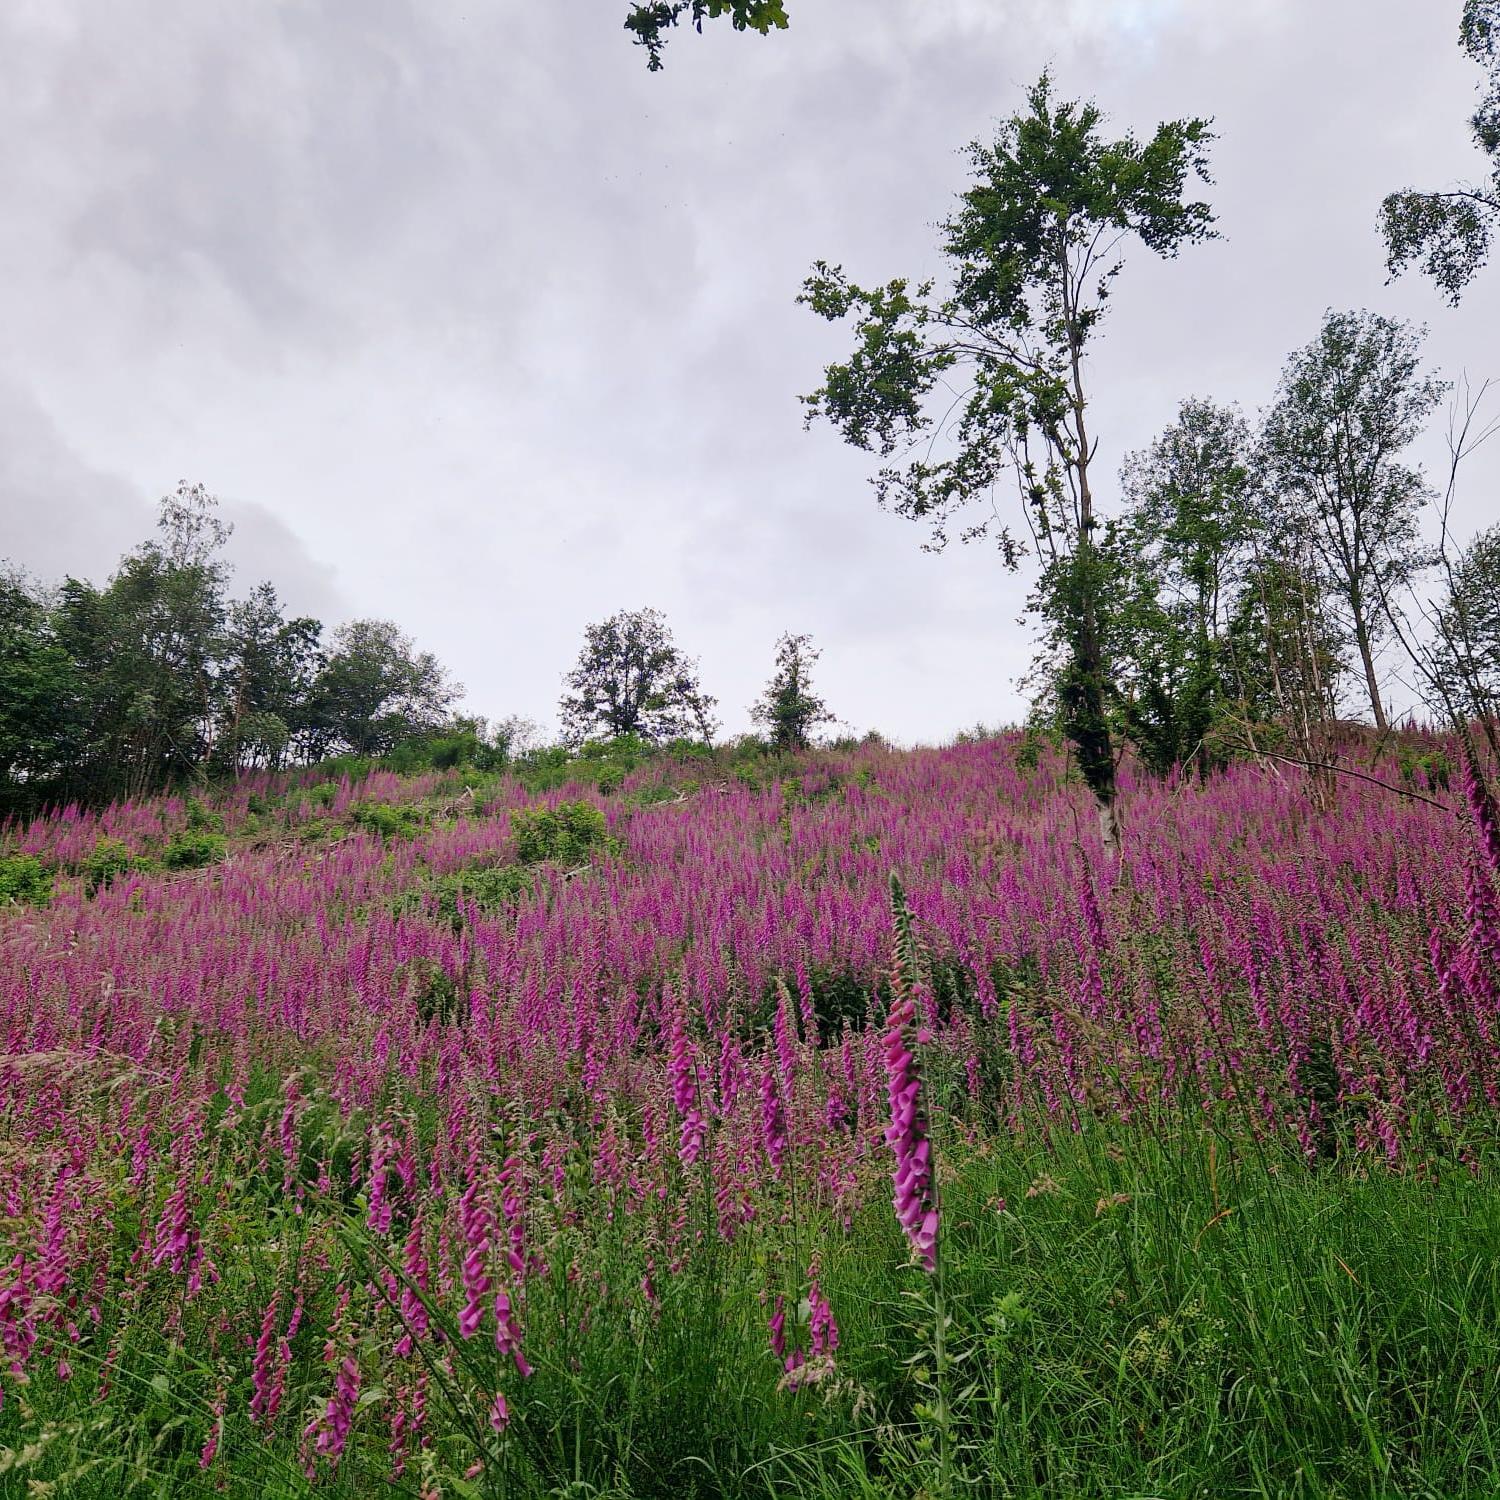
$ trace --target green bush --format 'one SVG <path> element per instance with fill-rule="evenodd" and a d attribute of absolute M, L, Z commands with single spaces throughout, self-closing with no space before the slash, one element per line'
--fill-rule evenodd
<path fill-rule="evenodd" d="M 84 860 L 82 869 L 86 893 L 91 896 L 110 886 L 117 877 L 139 867 L 142 862 L 121 839 L 100 837 L 96 842 L 92 851 Z"/>
<path fill-rule="evenodd" d="M 421 816 L 417 809 L 411 805 L 395 806 L 384 803 L 362 803 L 353 808 L 352 819 L 356 825 L 385 838 L 408 837 L 415 833 L 420 826 Z"/>
<path fill-rule="evenodd" d="M 44 907 L 50 903 L 52 892 L 52 879 L 37 856 L 17 855 L 0 858 L 0 907 L 11 905 L 28 905 Z"/>
<path fill-rule="evenodd" d="M 189 798 L 186 803 L 187 829 L 197 832 L 224 833 L 224 821 L 222 815 L 208 809 L 199 798 Z"/>
<path fill-rule="evenodd" d="M 464 907 L 476 907 L 485 913 L 494 913 L 517 904 L 534 892 L 536 876 L 532 869 L 518 865 L 501 865 L 465 870 L 443 877 L 434 886 L 438 915 L 456 931 L 464 925 Z"/>
<path fill-rule="evenodd" d="M 567 749 L 561 745 L 532 751 L 512 764 L 514 772 L 529 792 L 535 794 L 553 790 L 574 779 L 576 773 Z"/>
<path fill-rule="evenodd" d="M 218 833 L 185 831 L 174 836 L 163 852 L 161 862 L 166 869 L 173 870 L 201 868 L 222 862 L 226 856 L 226 840 Z"/>
<path fill-rule="evenodd" d="M 517 859 L 524 864 L 554 861 L 575 865 L 585 860 L 596 846 L 613 853 L 615 845 L 606 832 L 606 821 L 602 811 L 588 802 L 559 803 L 555 808 L 535 807 L 512 810 L 511 821 L 516 840 Z"/>

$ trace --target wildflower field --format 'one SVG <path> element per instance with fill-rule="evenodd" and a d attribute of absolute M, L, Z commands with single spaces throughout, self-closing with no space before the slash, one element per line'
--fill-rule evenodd
<path fill-rule="evenodd" d="M 912 753 L 871 746 L 753 762 L 655 758 L 621 776 L 536 788 L 517 775 L 247 779 L 218 795 L 68 812 L 4 831 L 4 855 L 51 886 L 0 910 L 0 1494 L 23 1496 L 1009 1496 L 1490 1496 L 1500 1493 L 1500 835 L 1478 785 L 1377 760 L 1324 795 L 1297 771 L 1240 766 L 1202 780 L 1125 780 L 1125 837 L 1118 869 L 1100 857 L 1090 798 L 1053 749 L 1007 736 Z"/>

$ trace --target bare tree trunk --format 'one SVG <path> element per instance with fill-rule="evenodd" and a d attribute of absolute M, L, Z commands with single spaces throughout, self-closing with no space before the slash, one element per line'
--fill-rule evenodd
<path fill-rule="evenodd" d="M 1377 730 L 1384 734 L 1389 727 L 1380 694 L 1371 646 L 1369 631 L 1361 602 L 1356 602 L 1353 607 L 1355 634 L 1368 691 L 1372 713 Z"/>

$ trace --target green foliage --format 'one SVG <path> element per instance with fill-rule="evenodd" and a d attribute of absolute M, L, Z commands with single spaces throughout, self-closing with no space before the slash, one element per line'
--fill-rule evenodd
<path fill-rule="evenodd" d="M 1386 245 L 1388 270 L 1393 278 L 1415 264 L 1455 306 L 1469 283 L 1488 260 L 1496 224 L 1500 221 L 1500 0 L 1465 0 L 1460 29 L 1460 44 L 1469 57 L 1486 70 L 1481 101 L 1469 123 L 1474 143 L 1487 161 L 1489 180 L 1481 183 L 1461 182 L 1438 192 L 1407 188 L 1386 196 L 1381 209 L 1381 229 Z"/>
<path fill-rule="evenodd" d="M 1437 615 L 1439 641 L 1437 656 L 1439 671 L 1454 698 L 1459 718 L 1478 717 L 1492 724 L 1500 722 L 1500 525 L 1493 525 L 1478 535 L 1454 562 Z"/>
<path fill-rule="evenodd" d="M 713 713 L 716 700 L 702 691 L 696 664 L 676 646 L 662 613 L 650 608 L 623 612 L 587 627 L 585 643 L 574 669 L 563 678 L 568 691 L 559 703 L 565 741 L 577 747 L 600 731 L 614 739 L 626 737 L 654 744 L 681 737 L 694 730 L 705 743 L 710 742 L 719 725 Z"/>
<path fill-rule="evenodd" d="M 221 814 L 211 810 L 198 798 L 189 798 L 185 804 L 186 823 L 189 830 L 196 832 L 206 832 L 223 833 L 225 825 Z"/>
<path fill-rule="evenodd" d="M 1440 792 L 1448 790 L 1454 768 L 1452 762 L 1442 747 L 1401 742 L 1397 751 L 1399 772 L 1403 782 L 1410 786 L 1420 786 Z"/>
<path fill-rule="evenodd" d="M 1099 552 L 1090 470 L 1094 452 L 1084 380 L 1086 347 L 1102 320 L 1130 238 L 1163 258 L 1213 234 L 1211 209 L 1185 195 L 1190 178 L 1207 179 L 1208 124 L 1196 119 L 1163 123 L 1149 140 L 1103 137 L 1101 111 L 1091 102 L 1058 102 L 1046 74 L 1027 93 L 1027 109 L 1003 122 L 993 143 L 976 142 L 968 149 L 974 181 L 941 231 L 951 279 L 946 295 L 900 278 L 867 290 L 826 262 L 818 262 L 799 299 L 825 319 L 854 321 L 855 349 L 849 360 L 826 367 L 824 385 L 804 399 L 810 418 L 826 418 L 851 443 L 888 459 L 873 478 L 878 501 L 930 527 L 932 548 L 946 546 L 952 520 L 977 501 L 987 510 L 959 533 L 966 541 L 994 535 L 1008 564 L 1018 565 L 1023 547 L 991 510 L 995 486 L 1008 475 L 1015 480 L 1043 572 L 1035 600 L 1051 646 L 1064 656 L 1057 692 L 1065 725 L 1089 784 L 1105 809 L 1106 836 L 1113 832 L 1114 754 L 1106 711 L 1108 676 L 1101 609 L 1113 570 Z"/>
<path fill-rule="evenodd" d="M 59 639 L 43 593 L 23 576 L 0 573 L 0 816 L 34 810 L 46 796 L 60 790 L 82 752 L 86 730 L 85 683 L 75 663 Z"/>
<path fill-rule="evenodd" d="M 510 814 L 518 860 L 523 864 L 558 862 L 571 866 L 584 862 L 595 848 L 611 854 L 616 846 L 607 833 L 604 812 L 587 802 L 561 803 L 554 807 L 543 806 L 515 809 Z"/>
<path fill-rule="evenodd" d="M 1229 602 L 1243 573 L 1256 527 L 1252 442 L 1247 424 L 1237 411 L 1196 398 L 1183 402 L 1176 421 L 1148 450 L 1128 456 L 1121 478 L 1128 508 L 1107 540 L 1119 575 L 1109 614 L 1111 689 L 1123 733 L 1136 744 L 1146 765 L 1160 774 L 1181 763 L 1206 769 L 1214 763 L 1214 728 L 1237 700 L 1227 647 Z"/>
<path fill-rule="evenodd" d="M 359 619 L 340 627 L 333 635 L 332 648 L 311 687 L 304 741 L 310 754 L 319 758 L 338 748 L 360 757 L 387 754 L 403 741 L 435 734 L 447 719 L 449 707 L 463 691 L 431 653 L 418 651 L 412 640 L 391 621 Z"/>
<path fill-rule="evenodd" d="M 1262 433 L 1260 460 L 1277 503 L 1274 521 L 1280 554 L 1297 545 L 1316 563 L 1322 583 L 1348 623 L 1348 639 L 1358 657 L 1377 729 L 1387 727 L 1375 661 L 1392 598 L 1433 561 L 1420 539 L 1416 518 L 1430 491 L 1420 471 L 1401 463 L 1398 456 L 1417 436 L 1448 386 L 1421 370 L 1422 329 L 1364 312 L 1327 313 L 1318 337 L 1289 358 Z"/>
<path fill-rule="evenodd" d="M 355 825 L 386 839 L 410 837 L 420 828 L 423 820 L 419 809 L 409 804 L 398 806 L 376 802 L 358 803 L 352 810 L 351 817 Z"/>
<path fill-rule="evenodd" d="M 478 866 L 442 877 L 432 887 L 438 915 L 456 931 L 463 927 L 465 909 L 473 908 L 487 914 L 493 914 L 514 906 L 535 892 L 537 876 L 533 869 L 523 865 Z"/>
<path fill-rule="evenodd" d="M 750 710 L 752 720 L 767 727 L 772 745 L 782 751 L 805 749 L 810 743 L 813 732 L 822 724 L 834 721 L 834 716 L 812 687 L 809 673 L 822 653 L 811 644 L 811 636 L 784 633 L 777 643 L 776 669 L 761 698 Z"/>
<path fill-rule="evenodd" d="M 633 34 L 636 44 L 647 48 L 649 71 L 660 71 L 667 32 L 685 19 L 700 33 L 705 20 L 727 17 L 736 31 L 752 30 L 766 36 L 772 29 L 784 29 L 789 25 L 784 0 L 637 0 L 628 13 L 623 26 Z"/>
<path fill-rule="evenodd" d="M 119 876 L 141 866 L 142 861 L 123 840 L 107 837 L 100 837 L 83 863 L 82 871 L 86 893 L 92 896 L 102 889 L 108 888 Z"/>
<path fill-rule="evenodd" d="M 0 908 L 13 905 L 26 905 L 45 907 L 50 904 L 52 893 L 52 878 L 38 857 L 27 855 L 0 856 Z"/>
<path fill-rule="evenodd" d="M 168 870 L 197 869 L 220 863 L 225 859 L 227 852 L 226 841 L 223 835 L 211 832 L 183 831 L 173 836 L 161 854 L 161 865 Z"/>

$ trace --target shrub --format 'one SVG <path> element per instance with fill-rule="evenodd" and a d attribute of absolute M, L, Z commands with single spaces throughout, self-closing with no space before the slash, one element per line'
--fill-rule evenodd
<path fill-rule="evenodd" d="M 123 841 L 115 838 L 99 837 L 92 851 L 85 859 L 82 867 L 86 892 L 90 896 L 111 885 L 117 877 L 139 867 L 140 861 Z"/>
<path fill-rule="evenodd" d="M 465 907 L 473 907 L 487 913 L 493 913 L 515 905 L 534 892 L 536 876 L 530 868 L 518 865 L 502 865 L 465 870 L 443 877 L 434 886 L 438 915 L 456 931 L 463 926 Z"/>
<path fill-rule="evenodd" d="M 187 829 L 197 832 L 224 833 L 224 821 L 222 815 L 208 809 L 199 798 L 189 798 L 186 803 Z"/>
<path fill-rule="evenodd" d="M 353 809 L 352 819 L 355 824 L 385 838 L 405 837 L 413 834 L 420 827 L 421 816 L 414 806 L 395 806 L 384 803 L 361 803 Z"/>
<path fill-rule="evenodd" d="M 18 855 L 0 858 L 0 907 L 11 905 L 28 905 L 44 907 L 50 904 L 52 889 L 51 877 L 36 856 Z"/>
<path fill-rule="evenodd" d="M 567 749 L 561 745 L 534 750 L 512 764 L 515 774 L 529 792 L 534 794 L 553 790 L 575 778 L 575 772 Z"/>
<path fill-rule="evenodd" d="M 512 827 L 515 834 L 518 860 L 525 865 L 553 860 L 572 865 L 584 861 L 596 846 L 613 853 L 614 843 L 606 834 L 606 821 L 602 811 L 589 802 L 559 803 L 556 808 L 536 807 L 513 810 L 511 814 Z"/>
<path fill-rule="evenodd" d="M 226 856 L 226 842 L 222 834 L 187 831 L 175 835 L 163 852 L 161 862 L 166 869 L 175 870 L 201 868 L 222 862 Z"/>
<path fill-rule="evenodd" d="M 618 763 L 626 770 L 632 769 L 648 757 L 652 747 L 637 734 L 627 733 L 602 740 L 591 739 L 584 742 L 578 750 L 578 759 L 590 761 L 609 761 Z"/>

